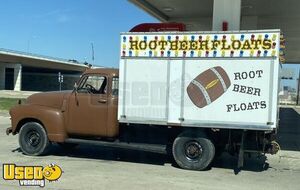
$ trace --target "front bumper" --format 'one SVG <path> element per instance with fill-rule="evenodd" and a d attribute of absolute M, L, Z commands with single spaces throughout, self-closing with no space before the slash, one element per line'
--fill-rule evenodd
<path fill-rule="evenodd" d="M 12 134 L 12 127 L 10 127 L 6 129 L 6 133 L 8 136 L 11 132 Z"/>

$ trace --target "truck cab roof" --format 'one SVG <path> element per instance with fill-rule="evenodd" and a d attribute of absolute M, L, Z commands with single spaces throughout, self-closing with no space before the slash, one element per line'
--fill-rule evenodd
<path fill-rule="evenodd" d="M 118 69 L 110 68 L 94 68 L 92 69 L 90 68 L 86 70 L 83 74 L 101 74 L 99 73 L 113 76 L 117 76 L 119 75 L 119 71 Z"/>

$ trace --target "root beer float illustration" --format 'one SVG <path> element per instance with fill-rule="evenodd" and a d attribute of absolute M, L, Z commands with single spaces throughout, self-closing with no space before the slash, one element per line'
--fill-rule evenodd
<path fill-rule="evenodd" d="M 223 68 L 219 66 L 215 67 L 213 67 L 203 72 L 191 81 L 187 88 L 187 93 L 191 100 L 197 107 L 202 108 L 210 104 L 217 99 L 225 92 L 227 91 L 231 84 L 230 80 L 227 74 Z"/>

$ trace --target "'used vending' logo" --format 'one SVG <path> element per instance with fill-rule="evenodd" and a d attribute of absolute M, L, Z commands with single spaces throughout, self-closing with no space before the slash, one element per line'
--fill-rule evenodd
<path fill-rule="evenodd" d="M 63 171 L 62 170 L 59 166 L 55 164 L 51 164 L 44 167 L 42 166 L 18 166 L 14 164 L 3 164 L 3 179 L 6 180 L 18 180 L 21 187 L 22 186 L 37 186 L 44 187 L 45 185 L 45 180 L 47 180 L 50 182 L 57 181 L 61 176 Z"/>

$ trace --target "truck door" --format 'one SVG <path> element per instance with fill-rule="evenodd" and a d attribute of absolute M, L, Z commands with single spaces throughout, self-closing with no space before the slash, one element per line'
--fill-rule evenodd
<path fill-rule="evenodd" d="M 107 93 L 108 81 L 108 76 L 99 74 L 87 74 L 82 77 L 78 87 L 77 91 L 72 93 L 69 100 L 68 119 L 67 129 L 69 134 L 79 135 L 98 136 L 106 136 L 107 132 L 107 114 L 108 97 Z"/>

